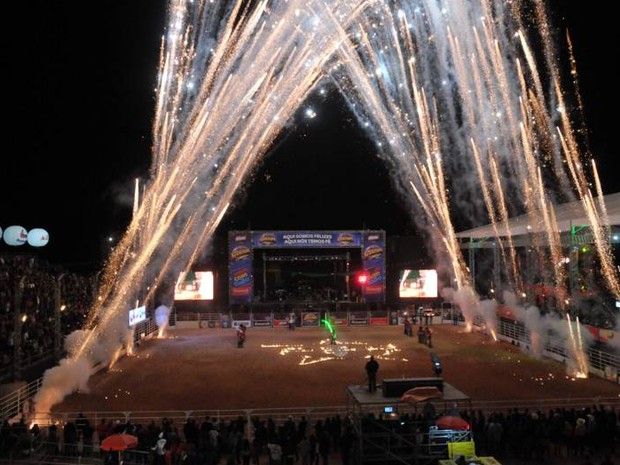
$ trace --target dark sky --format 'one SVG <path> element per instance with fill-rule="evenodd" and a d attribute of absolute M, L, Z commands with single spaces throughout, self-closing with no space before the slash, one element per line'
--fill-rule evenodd
<path fill-rule="evenodd" d="M 0 178 L 3 195 L 0 204 L 0 227 L 18 224 L 28 229 L 43 227 L 50 232 L 50 244 L 38 253 L 48 260 L 75 268 L 99 266 L 106 237 L 123 231 L 130 217 L 134 178 L 147 175 L 150 164 L 150 137 L 160 40 L 165 24 L 165 2 L 161 0 L 136 0 L 92 2 L 56 2 L 40 1 L 20 2 L 4 20 L 14 24 L 3 33 L 8 44 L 4 72 L 5 77 L 4 152 Z M 413 227 L 390 184 L 390 177 L 382 163 L 371 155 L 371 143 L 357 131 L 351 116 L 334 105 L 317 108 L 320 116 L 289 137 L 258 168 L 254 182 L 237 198 L 237 206 L 227 217 L 221 229 L 385 229 L 388 234 L 413 234 Z M 551 0 L 557 26 L 568 25 L 573 38 L 592 151 L 602 173 L 605 194 L 617 191 L 610 141 L 612 119 L 607 117 L 615 108 L 611 69 L 616 36 L 612 18 L 600 0 L 598 8 L 584 8 L 581 0 Z M 2 244 L 0 252 L 15 251 Z M 283 202 L 293 193 L 295 202 Z"/>

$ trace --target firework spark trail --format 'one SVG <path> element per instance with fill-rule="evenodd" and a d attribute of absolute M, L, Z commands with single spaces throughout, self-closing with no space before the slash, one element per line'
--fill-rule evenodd
<path fill-rule="evenodd" d="M 575 325 L 577 334 L 576 336 L 570 316 L 567 312 L 566 317 L 568 328 L 568 337 L 567 341 L 569 345 L 566 349 L 568 353 L 571 357 L 569 361 L 577 365 L 573 367 L 569 367 L 574 371 L 570 375 L 581 378 L 587 377 L 589 372 L 587 358 L 583 346 L 583 339 L 581 333 L 580 323 L 578 317 L 575 321 Z"/>
<path fill-rule="evenodd" d="M 261 3 L 242 11 L 240 3 L 224 11 L 209 2 L 196 5 L 174 0 L 169 9 L 170 25 L 162 51 L 154 133 L 152 180 L 128 229 L 107 262 L 97 301 L 89 317 L 88 327 L 92 329 L 82 341 L 73 358 L 80 359 L 90 355 L 102 334 L 120 343 L 121 335 L 114 333 L 115 322 L 125 319 L 128 302 L 133 302 L 143 282 L 155 283 L 150 292 L 168 276 L 175 275 L 194 259 L 211 236 L 227 210 L 232 197 L 260 157 L 267 151 L 324 72 L 327 62 L 343 39 L 341 26 L 354 19 L 364 8 L 364 2 L 338 2 L 330 6 L 320 1 L 298 1 Z M 109 360 L 113 360 L 120 344 L 116 343 L 110 350 Z M 225 16 L 216 21 L 217 14 Z"/>
<path fill-rule="evenodd" d="M 501 178 L 494 154 L 490 152 L 489 156 L 491 165 L 491 178 L 493 182 L 493 189 L 498 210 L 499 219 L 507 229 L 509 219 L 509 215 L 506 206 L 504 191 L 501 184 Z M 498 240 L 503 243 L 499 237 L 505 236 L 508 243 L 508 251 L 510 260 L 508 268 L 511 274 L 511 280 L 515 290 L 522 291 L 523 287 L 522 279 L 521 279 L 517 257 L 513 239 L 511 235 L 497 232 Z"/>
<path fill-rule="evenodd" d="M 524 211 L 547 229 L 548 243 L 557 244 L 552 205 L 554 199 L 573 199 L 575 189 L 592 223 L 599 252 L 607 247 L 597 210 L 593 207 L 568 113 L 554 111 L 565 108 L 556 61 L 541 1 L 536 1 L 535 28 L 543 38 L 545 64 L 539 70 L 529 49 L 518 7 L 483 0 L 445 3 L 437 0 L 408 1 L 328 2 L 309 0 L 238 2 L 191 2 L 172 0 L 169 9 L 170 25 L 163 41 L 153 135 L 154 139 L 150 184 L 129 228 L 106 265 L 97 303 L 88 322 L 99 334 L 111 328 L 115 320 L 125 318 L 125 311 L 144 282 L 157 283 L 189 266 L 209 240 L 229 207 L 232 197 L 293 116 L 303 100 L 325 74 L 330 74 L 364 127 L 377 140 L 377 152 L 389 163 L 416 221 L 425 213 L 422 224 L 431 227 L 437 253 L 459 286 L 467 290 L 468 307 L 477 305 L 452 221 L 452 211 L 466 208 L 465 216 L 478 219 L 500 210 L 502 219 Z M 480 205 L 475 173 L 494 173 L 495 190 L 505 192 Z M 571 182 L 558 181 L 559 193 L 543 182 L 550 173 L 561 181 L 567 164 Z M 83 355 L 92 350 L 95 331 L 91 331 L 78 352 Z M 475 159 L 471 149 L 484 146 L 493 157 Z M 550 76 L 548 84 L 540 76 Z M 551 90 L 544 95 L 545 83 Z"/>
<path fill-rule="evenodd" d="M 562 263 L 562 246 L 553 205 L 556 200 L 582 199 L 593 233 L 604 276 L 611 291 L 617 293 L 617 271 L 608 265 L 609 238 L 600 227 L 601 215 L 591 205 L 587 179 L 559 83 L 558 62 L 540 2 L 535 5 L 534 26 L 526 34 L 521 16 L 514 16 L 521 8 L 509 10 L 496 3 L 461 2 L 442 9 L 439 2 L 430 0 L 416 3 L 396 2 L 389 8 L 382 4 L 368 14 L 352 37 L 351 51 L 342 46 L 339 56 L 347 68 L 336 79 L 361 124 L 376 141 L 377 150 L 394 168 L 396 186 L 410 186 L 402 192 L 412 211 L 422 211 L 413 217 L 421 227 L 429 226 L 437 248 L 445 251 L 459 287 L 468 284 L 466 268 L 454 235 L 450 211 L 465 204 L 472 217 L 482 218 L 475 193 L 483 189 L 487 212 L 492 222 L 498 210 L 506 224 L 510 214 L 526 213 L 536 232 L 533 245 L 542 267 L 550 269 L 562 309 L 567 301 L 566 276 Z M 529 46 L 529 40 L 536 40 L 536 32 L 543 43 L 543 61 L 539 65 Z M 485 146 L 496 156 L 487 158 L 483 167 L 473 151 L 479 146 Z M 496 193 L 492 202 L 485 187 L 488 172 L 493 172 Z M 519 267 L 514 251 L 509 261 L 516 277 Z M 448 177 L 456 176 L 459 181 L 444 185 L 444 168 Z M 546 84 L 550 92 L 546 94 L 542 76 L 550 76 Z M 480 184 L 471 183 L 477 173 Z M 512 243 L 511 233 L 504 233 Z"/>

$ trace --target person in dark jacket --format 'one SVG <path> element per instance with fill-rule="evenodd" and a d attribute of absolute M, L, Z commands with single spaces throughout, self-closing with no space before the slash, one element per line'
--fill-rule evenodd
<path fill-rule="evenodd" d="M 368 386 L 369 392 L 376 392 L 376 376 L 379 369 L 379 363 L 375 360 L 374 356 L 371 355 L 369 360 L 367 362 L 365 368 L 367 373 L 368 381 Z"/>

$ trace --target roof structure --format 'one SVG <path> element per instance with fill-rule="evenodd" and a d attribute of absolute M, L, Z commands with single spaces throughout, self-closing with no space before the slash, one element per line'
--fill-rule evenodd
<path fill-rule="evenodd" d="M 495 225 L 489 224 L 457 233 L 456 237 L 460 239 L 481 240 L 495 238 L 497 232 L 499 237 L 516 236 L 524 236 L 544 232 L 546 228 L 542 221 L 533 221 L 529 215 L 525 214 L 510 219 L 506 222 L 502 222 Z M 556 226 L 559 233 L 569 233 L 576 228 L 588 228 L 591 224 L 583 205 L 582 201 L 574 201 L 554 206 Z M 598 198 L 595 198 L 598 214 L 604 224 L 610 226 L 620 226 L 620 192 L 607 195 L 603 197 L 606 212 L 606 216 L 598 204 Z"/>

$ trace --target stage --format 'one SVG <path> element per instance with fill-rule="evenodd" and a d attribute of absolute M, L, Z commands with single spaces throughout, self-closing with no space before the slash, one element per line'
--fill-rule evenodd
<path fill-rule="evenodd" d="M 442 386 L 443 398 L 430 399 L 418 402 L 400 402 L 401 395 L 393 396 L 388 396 L 384 395 L 384 384 L 378 385 L 376 392 L 368 392 L 368 385 L 349 385 L 347 388 L 348 408 L 358 414 L 365 414 L 372 413 L 376 415 L 381 414 L 386 415 L 390 414 L 389 407 L 392 407 L 392 414 L 400 414 L 416 412 L 421 409 L 424 404 L 428 402 L 432 403 L 438 413 L 443 411 L 447 412 L 456 405 L 457 408 L 465 408 L 469 409 L 471 405 L 471 397 L 449 384 L 443 381 Z M 402 379 L 403 386 L 407 384 L 407 381 L 412 381 L 415 385 L 415 381 L 422 380 L 422 384 L 430 378 L 413 378 L 411 379 Z M 383 382 L 388 381 L 392 382 L 395 380 L 383 380 Z"/>

